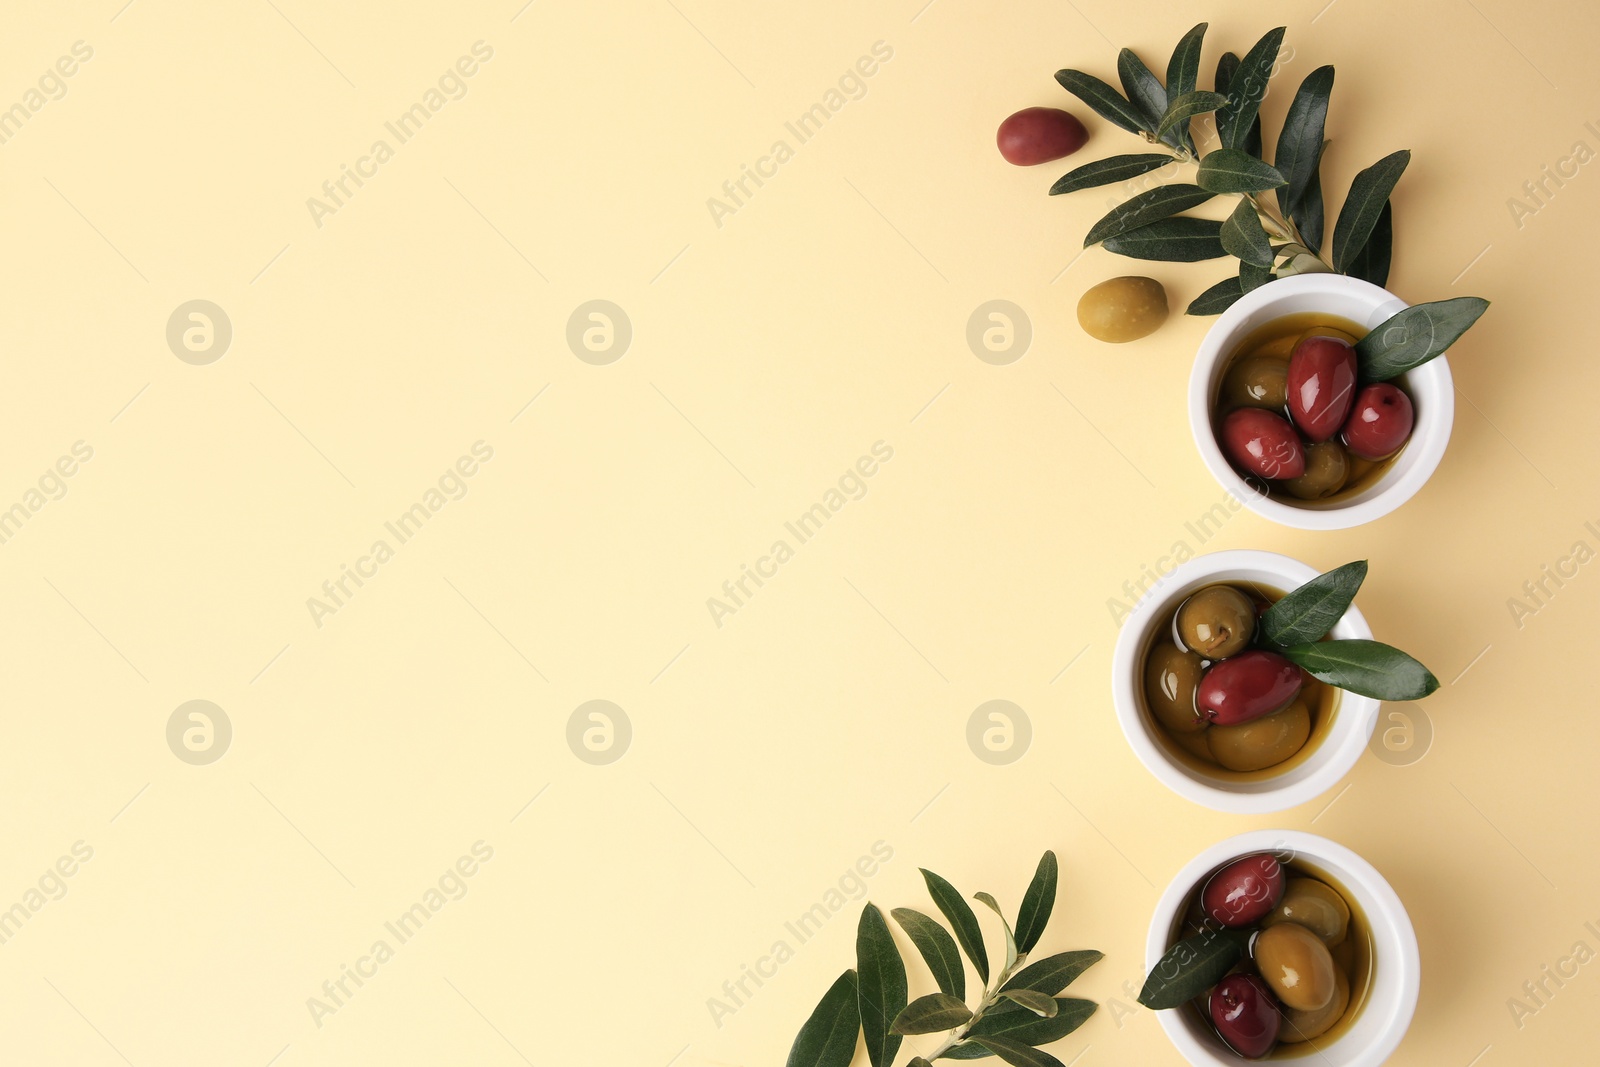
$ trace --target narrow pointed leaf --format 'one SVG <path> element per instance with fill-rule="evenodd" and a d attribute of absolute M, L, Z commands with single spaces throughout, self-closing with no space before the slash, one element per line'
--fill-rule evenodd
<path fill-rule="evenodd" d="M 1093 1015 L 1097 1008 L 1096 1002 L 1078 998 L 1055 998 L 1057 1009 L 1053 1016 L 1042 1017 L 1017 1005 L 1002 1003 L 988 1010 L 971 1029 L 970 1036 L 997 1036 L 1030 1046 L 1046 1045 L 1065 1037 L 1076 1030 Z M 968 1043 L 951 1048 L 942 1058 L 961 1060 L 984 1058 L 992 1054 L 976 1044 Z"/>
<path fill-rule="evenodd" d="M 1194 299 L 1187 307 L 1185 313 L 1198 316 L 1219 314 L 1243 296 L 1240 277 L 1234 276 L 1226 278 L 1207 289 Z"/>
<path fill-rule="evenodd" d="M 912 1002 L 901 1011 L 891 1027 L 892 1033 L 899 1035 L 912 1035 L 941 1032 L 966 1024 L 972 1017 L 973 1013 L 961 1000 L 944 993 L 934 993 L 919 998 Z"/>
<path fill-rule="evenodd" d="M 1162 1009 L 1179 1007 L 1214 986 L 1244 954 L 1250 934 L 1229 930 L 1209 930 L 1180 941 L 1164 955 L 1149 973 L 1137 1001 L 1147 1008 Z"/>
<path fill-rule="evenodd" d="M 948 931 L 934 919 L 912 909 L 898 908 L 890 913 L 910 938 L 922 956 L 940 990 L 959 999 L 965 998 L 965 973 L 956 943 Z"/>
<path fill-rule="evenodd" d="M 986 892 L 979 892 L 973 897 L 988 906 L 999 917 L 1005 937 L 1006 949 L 1004 970 L 1009 971 L 1015 964 L 1018 954 L 1017 944 L 1012 930 L 996 899 L 990 894 Z"/>
<path fill-rule="evenodd" d="M 849 1067 L 854 1057 L 860 1029 L 856 972 L 848 969 L 831 986 L 801 1029 L 786 1061 L 786 1067 Z"/>
<path fill-rule="evenodd" d="M 1250 193 L 1275 188 L 1284 184 L 1284 179 L 1277 169 L 1237 149 L 1218 149 L 1203 156 L 1197 170 L 1196 181 L 1201 187 L 1215 193 Z"/>
<path fill-rule="evenodd" d="M 1217 128 L 1223 147 L 1249 149 L 1247 139 L 1256 121 L 1285 32 L 1285 27 L 1278 27 L 1265 34 L 1244 56 L 1230 78 L 1228 88 L 1229 104 L 1217 112 Z M 1258 144 L 1252 154 L 1260 155 Z"/>
<path fill-rule="evenodd" d="M 1080 71 L 1065 69 L 1057 72 L 1055 78 L 1061 86 L 1076 96 L 1102 117 L 1129 132 L 1143 133 L 1143 118 L 1138 109 L 1108 84 L 1098 78 Z"/>
<path fill-rule="evenodd" d="M 973 1043 L 983 1047 L 1014 1067 L 1064 1067 L 1059 1060 L 1048 1054 L 1019 1042 L 1000 1037 L 979 1037 L 973 1039 Z"/>
<path fill-rule="evenodd" d="M 1440 682 L 1426 667 L 1407 653 L 1377 641 L 1365 640 L 1334 640 L 1298 645 L 1285 650 L 1284 655 L 1322 681 L 1357 694 L 1384 701 L 1404 701 L 1420 699 L 1438 690 Z"/>
<path fill-rule="evenodd" d="M 984 983 L 989 979 L 989 966 L 983 939 L 976 917 L 971 908 L 949 882 L 931 871 L 920 869 L 931 897 L 950 925 L 958 942 Z"/>
<path fill-rule="evenodd" d="M 908 1067 L 933 1067 L 932 1063 L 921 1057 L 913 1057 L 908 1063 Z"/>
<path fill-rule="evenodd" d="M 1057 1012 L 1058 1006 L 1054 997 L 1033 990 L 1020 989 L 1004 991 L 1001 995 L 1041 1017 L 1053 1017 Z"/>
<path fill-rule="evenodd" d="M 1368 333 L 1356 346 L 1360 375 L 1364 382 L 1385 381 L 1418 366 L 1443 353 L 1473 325 L 1489 306 L 1489 302 L 1478 297 L 1462 297 L 1415 305 L 1396 314 Z"/>
<path fill-rule="evenodd" d="M 1018 949 L 1023 953 L 1029 953 L 1038 942 L 1047 925 L 1054 907 L 1058 884 L 1058 864 L 1054 851 L 1045 851 L 1020 905 L 1016 923 L 1015 932 Z"/>
<path fill-rule="evenodd" d="M 1320 253 L 1323 245 L 1325 218 L 1320 172 L 1314 171 L 1308 185 L 1291 213 L 1291 219 L 1306 245 L 1312 252 Z"/>
<path fill-rule="evenodd" d="M 1227 98 L 1223 94 L 1202 90 L 1198 90 L 1186 94 L 1172 102 L 1162 117 L 1157 132 L 1158 137 L 1162 137 L 1174 128 L 1178 129 L 1182 137 L 1187 137 L 1189 120 L 1199 115 L 1216 111 L 1225 103 Z"/>
<path fill-rule="evenodd" d="M 1281 647 L 1288 647 L 1320 641 L 1348 611 L 1368 572 L 1368 562 L 1361 560 L 1343 565 L 1308 581 L 1275 602 L 1260 618 L 1261 632 L 1273 643 Z"/>
<path fill-rule="evenodd" d="M 1277 194 L 1280 207 L 1287 214 L 1291 215 L 1310 186 L 1319 164 L 1323 145 L 1325 124 L 1334 77 L 1334 67 L 1324 66 L 1315 70 L 1304 79 L 1292 100 L 1276 145 L 1274 164 L 1286 180 L 1286 185 Z"/>
<path fill-rule="evenodd" d="M 1174 262 L 1193 262 L 1219 258 L 1227 254 L 1219 238 L 1221 224 L 1215 220 L 1176 216 L 1107 238 L 1102 244 L 1106 250 L 1135 259 Z"/>
<path fill-rule="evenodd" d="M 1353 259 L 1345 273 L 1380 286 L 1386 286 L 1391 264 L 1393 241 L 1392 202 L 1386 202 L 1367 242 Z"/>
<path fill-rule="evenodd" d="M 1177 45 L 1169 61 L 1166 73 L 1168 108 L 1180 98 L 1194 91 L 1197 84 L 1203 40 L 1209 24 L 1202 22 L 1187 32 Z"/>
<path fill-rule="evenodd" d="M 863 910 L 858 927 L 857 941 L 858 1001 L 862 1031 L 872 1067 L 890 1067 L 901 1044 L 901 1037 L 890 1030 L 891 1023 L 908 1004 L 908 986 L 904 965 L 880 910 L 869 903 Z"/>
<path fill-rule="evenodd" d="M 1058 994 L 1087 969 L 1104 958 L 1104 954 L 1095 950 L 1075 950 L 1054 955 L 1030 964 L 1017 973 L 1002 986 L 1002 991 L 1017 989 L 1030 989 L 1052 995 Z"/>
<path fill-rule="evenodd" d="M 1271 245 L 1254 205 L 1249 199 L 1242 198 L 1226 222 L 1222 224 L 1219 237 L 1225 250 L 1241 260 L 1258 266 L 1271 267 L 1274 261 Z"/>
<path fill-rule="evenodd" d="M 1050 194 L 1055 195 L 1125 181 L 1173 163 L 1173 157 L 1162 153 L 1142 153 L 1115 156 L 1085 164 L 1067 173 L 1051 187 Z"/>
<path fill-rule="evenodd" d="M 1370 237 L 1395 186 L 1410 160 L 1410 151 L 1401 150 L 1383 158 L 1357 175 L 1336 222 L 1333 239 L 1333 267 L 1344 273 Z"/>
<path fill-rule="evenodd" d="M 1274 276 L 1270 267 L 1256 265 L 1242 261 L 1238 280 L 1241 292 L 1249 292 L 1271 280 Z"/>
<path fill-rule="evenodd" d="M 1123 48 L 1118 56 L 1118 73 L 1125 95 L 1144 118 L 1143 128 L 1152 131 L 1156 129 L 1167 109 L 1166 91 L 1148 67 L 1131 49 Z M 1177 141 L 1175 136 L 1168 139 L 1168 143 L 1176 145 Z"/>
<path fill-rule="evenodd" d="M 1089 247 L 1108 238 L 1166 218 L 1212 199 L 1214 194 L 1191 184 L 1173 183 L 1148 190 L 1133 197 L 1116 207 L 1093 226 L 1085 237 L 1084 246 Z"/>

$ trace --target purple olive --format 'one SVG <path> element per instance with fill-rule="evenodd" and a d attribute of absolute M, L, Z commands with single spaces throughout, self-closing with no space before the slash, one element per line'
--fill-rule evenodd
<path fill-rule="evenodd" d="M 1284 708 L 1298 696 L 1304 684 L 1304 675 L 1300 668 L 1281 655 L 1261 649 L 1253 649 L 1217 663 L 1206 672 L 1197 690 L 1196 703 L 1209 722 L 1220 725 L 1233 725 L 1248 722 Z"/>
<path fill-rule="evenodd" d="M 1055 108 L 1033 107 L 1015 113 L 1004 120 L 997 131 L 997 143 L 1002 156 L 1010 163 L 1020 166 L 1030 166 L 1061 158 L 1079 150 L 1090 136 L 1082 122 L 1070 113 Z"/>
<path fill-rule="evenodd" d="M 1223 926 L 1233 928 L 1253 925 L 1276 908 L 1284 893 L 1286 880 L 1283 868 L 1275 856 L 1267 853 L 1259 853 L 1236 860 L 1213 874 L 1202 889 L 1201 902 L 1204 913 Z"/>
<path fill-rule="evenodd" d="M 1386 382 L 1371 384 L 1361 391 L 1344 426 L 1345 445 L 1350 452 L 1364 459 L 1379 460 L 1392 454 L 1407 442 L 1414 424 L 1414 409 L 1408 396 L 1397 387 Z"/>
<path fill-rule="evenodd" d="M 1241 408 L 1228 413 L 1222 424 L 1222 446 L 1235 463 L 1248 472 L 1269 480 L 1298 478 L 1305 471 L 1305 458 L 1303 446 L 1293 426 L 1283 417 L 1259 408 Z"/>
<path fill-rule="evenodd" d="M 1254 1059 L 1263 1057 L 1275 1047 L 1282 1022 L 1282 1016 L 1265 983 L 1253 974 L 1237 973 L 1226 977 L 1211 991 L 1209 1006 L 1211 1020 L 1219 1035 L 1235 1052 L 1244 1057 Z"/>
<path fill-rule="evenodd" d="M 1339 338 L 1312 336 L 1299 342 L 1291 355 L 1287 373 L 1287 398 L 1288 408 L 1295 424 L 1312 443 L 1330 440 L 1343 426 L 1355 400 L 1357 365 L 1354 349 Z"/>

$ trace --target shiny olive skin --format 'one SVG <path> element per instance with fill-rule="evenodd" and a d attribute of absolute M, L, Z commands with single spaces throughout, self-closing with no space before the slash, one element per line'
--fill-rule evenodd
<path fill-rule="evenodd" d="M 1287 406 L 1294 423 L 1311 443 L 1327 441 L 1340 431 L 1352 407 L 1356 393 L 1357 365 L 1355 351 L 1349 344 L 1335 338 L 1318 336 L 1303 339 L 1296 346 L 1291 356 L 1287 373 Z"/>
<path fill-rule="evenodd" d="M 1086 143 L 1089 135 L 1081 121 L 1066 111 L 1047 107 L 1032 107 L 1014 113 L 1002 122 L 997 132 L 997 144 L 1001 154 L 1006 161 L 1019 166 L 1030 166 L 1061 158 L 1077 151 Z"/>
<path fill-rule="evenodd" d="M 1195 653 L 1182 650 L 1169 643 L 1163 642 L 1151 650 L 1146 662 L 1145 681 L 1145 695 L 1150 710 L 1160 724 L 1173 733 L 1195 733 L 1207 728 L 1208 722 L 1196 709 L 1195 695 L 1203 675 L 1204 661 Z"/>
<path fill-rule="evenodd" d="M 1125 276 L 1109 279 L 1088 289 L 1078 301 L 1077 315 L 1081 328 L 1093 338 L 1110 343 L 1124 343 L 1140 339 L 1152 333 L 1166 321 L 1169 311 L 1165 290 L 1157 280 L 1140 276 Z"/>
<path fill-rule="evenodd" d="M 1250 721 L 1287 707 L 1301 693 L 1305 677 L 1300 668 L 1278 653 L 1260 649 L 1253 649 L 1211 666 L 1203 679 L 1197 692 L 1197 706 L 1212 724 L 1229 726 Z"/>
<path fill-rule="evenodd" d="M 1335 993 L 1328 1005 L 1317 1011 L 1302 1011 L 1285 1007 L 1282 1011 L 1283 1020 L 1278 1037 L 1286 1043 L 1296 1043 L 1316 1038 L 1326 1032 L 1342 1018 L 1349 1003 L 1350 984 L 1345 972 L 1335 968 Z"/>
<path fill-rule="evenodd" d="M 1283 488 L 1292 495 L 1300 499 L 1312 500 L 1326 498 L 1339 492 L 1347 482 L 1350 469 L 1349 459 L 1344 446 L 1337 441 L 1330 440 L 1311 444 L 1306 449 L 1306 470 L 1301 476 L 1283 483 Z"/>
<path fill-rule="evenodd" d="M 1283 1018 L 1266 984 L 1255 975 L 1236 973 L 1224 977 L 1210 993 L 1208 1008 L 1211 1021 L 1219 1036 L 1239 1055 L 1253 1060 L 1269 1053 L 1278 1041 Z"/>
<path fill-rule="evenodd" d="M 1206 728 L 1199 732 L 1191 733 L 1169 733 L 1169 737 L 1182 749 L 1195 757 L 1208 763 L 1215 762 L 1210 750 L 1208 740 L 1210 729 Z"/>
<path fill-rule="evenodd" d="M 1357 395 L 1354 406 L 1344 426 L 1344 442 L 1351 453 L 1364 459 L 1377 460 L 1391 455 L 1407 442 L 1414 426 L 1414 408 L 1408 396 L 1396 386 L 1386 382 L 1370 384 Z"/>
<path fill-rule="evenodd" d="M 1201 907 L 1206 916 L 1226 927 L 1235 928 L 1253 925 L 1275 908 L 1283 896 L 1286 879 L 1283 868 L 1275 856 L 1265 853 L 1243 857 L 1218 870 L 1206 883 L 1200 895 Z"/>
<path fill-rule="evenodd" d="M 1225 407 L 1255 407 L 1277 412 L 1283 411 L 1287 404 L 1287 365 L 1283 360 L 1260 356 L 1249 356 L 1235 361 L 1225 375 L 1221 391 L 1221 401 Z"/>
<path fill-rule="evenodd" d="M 1293 923 L 1282 923 L 1263 929 L 1257 936 L 1251 950 L 1259 973 L 1276 998 L 1287 1008 L 1308 1012 L 1322 1011 L 1336 995 L 1336 968 L 1327 947 L 1315 933 Z"/>
<path fill-rule="evenodd" d="M 1242 591 L 1230 585 L 1219 584 L 1205 587 L 1192 594 L 1178 609 L 1175 619 L 1177 635 L 1185 647 L 1209 660 L 1221 660 L 1245 651 L 1255 630 L 1256 614 L 1253 602 Z"/>
<path fill-rule="evenodd" d="M 1284 709 L 1238 725 L 1214 726 L 1208 731 L 1208 746 L 1215 762 L 1232 771 L 1241 772 L 1259 771 L 1280 764 L 1301 750 L 1309 738 L 1311 727 L 1311 717 L 1308 705 L 1303 696 Z"/>
<path fill-rule="evenodd" d="M 1351 913 L 1348 904 L 1338 892 L 1325 883 L 1315 879 L 1297 877 L 1288 879 L 1284 896 L 1276 908 L 1261 921 L 1264 927 L 1290 922 L 1302 926 L 1318 936 L 1330 949 L 1342 943 L 1347 936 Z"/>
<path fill-rule="evenodd" d="M 1292 479 L 1301 476 L 1305 470 L 1305 454 L 1300 438 L 1291 424 L 1281 416 L 1259 408 L 1240 408 L 1229 413 L 1223 420 L 1220 441 L 1223 450 L 1235 464 L 1247 472 L 1269 480 Z"/>

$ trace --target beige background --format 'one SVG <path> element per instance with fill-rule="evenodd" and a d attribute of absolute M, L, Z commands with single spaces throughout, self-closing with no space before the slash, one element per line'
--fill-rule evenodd
<path fill-rule="evenodd" d="M 706 1006 L 880 839 L 895 855 L 869 882 L 874 902 L 927 908 L 919 864 L 1014 906 L 1042 849 L 1063 858 L 1061 901 L 1041 951 L 1095 946 L 1108 956 L 1073 989 L 1107 1007 L 1053 1052 L 1080 1065 L 1178 1062 L 1152 1014 L 1131 1005 L 1149 910 L 1175 870 L 1209 842 L 1253 826 L 1306 827 L 1356 848 L 1390 878 L 1414 914 L 1427 968 L 1420 1009 L 1396 1064 L 1567 1064 L 1591 1058 L 1600 970 L 1587 966 L 1519 1029 L 1506 1003 L 1600 921 L 1593 661 L 1599 578 L 1584 569 L 1518 629 L 1506 601 L 1583 539 L 1596 548 L 1592 239 L 1600 212 L 1587 168 L 1518 227 L 1506 202 L 1581 141 L 1600 149 L 1595 11 L 1577 0 L 1116 3 L 750 5 L 694 0 L 328 6 L 294 0 L 110 0 L 14 12 L 0 41 L 0 108 L 24 96 L 78 40 L 94 53 L 0 150 L 6 387 L 0 397 L 0 508 L 24 497 L 77 440 L 94 453 L 0 550 L 4 838 L 0 908 L 21 901 L 79 840 L 94 853 L 0 948 L 0 1060 L 20 1064 L 774 1064 L 853 948 L 855 901 L 719 1026 Z M 1077 245 L 1105 197 L 1047 198 L 1065 163 L 1020 171 L 997 159 L 993 127 L 1023 105 L 1078 107 L 1050 78 L 1063 65 L 1113 76 L 1115 46 L 1135 46 L 1158 71 L 1180 34 L 1210 19 L 1204 70 L 1283 20 L 1292 52 L 1265 108 L 1274 130 L 1294 84 L 1320 63 L 1338 65 L 1325 178 L 1334 210 L 1356 169 L 1401 146 L 1416 153 L 1398 194 L 1394 290 L 1412 300 L 1483 294 L 1495 307 L 1451 356 L 1461 397 L 1451 450 L 1433 482 L 1402 511 L 1363 530 L 1302 535 L 1242 514 L 1207 547 L 1270 547 L 1322 567 L 1371 558 L 1361 605 L 1378 634 L 1418 654 L 1448 684 L 1426 703 L 1432 751 L 1403 767 L 1367 755 L 1337 792 L 1271 819 L 1228 818 L 1179 800 L 1141 770 L 1115 727 L 1106 682 L 1116 630 L 1104 603 L 1221 497 L 1193 451 L 1183 411 L 1188 359 L 1208 322 L 1178 316 L 1148 341 L 1113 350 L 1078 332 L 1074 302 L 1091 283 L 1143 268 Z M 881 439 L 894 451 L 854 500 L 719 629 L 705 602 Z M 719 228 L 705 205 L 880 40 L 894 50 L 865 88 Z M 320 629 L 305 604 L 481 440 L 494 457 Z M 319 229 L 306 205 L 479 40 L 494 56 Z M 307 1005 L 480 840 L 494 851 L 465 887 L 319 1027 Z M 1026 309 L 1035 339 L 1011 366 L 980 363 L 963 336 L 973 308 L 999 297 Z M 966 746 L 967 717 L 994 697 L 1025 708 L 1034 738 L 1020 762 L 991 767 Z M 622 360 L 594 367 L 567 349 L 567 317 L 592 298 L 625 308 L 634 337 Z M 167 318 L 193 298 L 223 307 L 235 334 L 223 359 L 194 367 L 167 348 Z M 193 698 L 224 708 L 234 735 L 222 760 L 192 767 L 167 748 L 168 717 Z M 625 708 L 634 736 L 617 763 L 589 766 L 565 742 L 569 715 L 592 698 Z M 1225 268 L 1150 264 L 1180 308 Z M 1138 145 L 1087 114 L 1093 139 L 1075 163 Z"/>

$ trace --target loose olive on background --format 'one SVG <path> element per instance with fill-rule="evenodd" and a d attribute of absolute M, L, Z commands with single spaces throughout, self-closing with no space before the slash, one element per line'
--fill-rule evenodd
<path fill-rule="evenodd" d="M 1344 442 L 1351 452 L 1359 457 L 1374 460 L 1383 458 L 1398 450 L 1410 436 L 1414 423 L 1414 410 L 1411 402 L 1404 392 L 1389 382 L 1370 384 L 1360 392 L 1344 428 Z"/>
<path fill-rule="evenodd" d="M 1251 950 L 1259 973 L 1277 999 L 1289 1008 L 1309 1012 L 1320 1012 L 1335 998 L 1337 970 L 1327 947 L 1315 933 L 1293 923 L 1281 923 L 1262 930 L 1255 940 Z"/>
<path fill-rule="evenodd" d="M 1124 343 L 1140 339 L 1152 333 L 1164 323 L 1169 312 L 1165 290 L 1157 280 L 1139 276 L 1127 276 L 1109 279 L 1090 288 L 1081 297 L 1077 307 L 1077 315 L 1081 328 L 1095 339 L 1111 343 Z"/>
<path fill-rule="evenodd" d="M 1195 696 L 1203 674 L 1203 662 L 1200 656 L 1180 649 L 1169 643 L 1163 642 L 1150 652 L 1146 665 L 1146 696 L 1151 712 L 1162 726 L 1175 733 L 1193 733 L 1206 729 L 1208 722 L 1196 709 Z"/>
<path fill-rule="evenodd" d="M 1312 1039 L 1322 1035 L 1341 1019 L 1349 1003 L 1350 989 L 1349 979 L 1343 971 L 1336 968 L 1334 973 L 1335 989 L 1334 996 L 1325 1007 L 1317 1011 L 1303 1011 L 1285 1007 L 1282 1011 L 1283 1021 L 1280 1028 L 1279 1039 L 1287 1043 L 1296 1043 Z"/>
<path fill-rule="evenodd" d="M 1267 927 L 1287 922 L 1302 926 L 1318 936 L 1330 949 L 1344 941 L 1347 934 L 1351 914 L 1348 904 L 1338 892 L 1325 883 L 1315 879 L 1297 877 L 1288 879 L 1284 895 L 1278 906 L 1262 920 L 1262 926 Z"/>
<path fill-rule="evenodd" d="M 1256 612 L 1250 599 L 1240 590 L 1230 585 L 1217 584 L 1205 587 L 1190 596 L 1179 608 L 1175 617 L 1176 632 L 1184 647 L 1210 660 L 1221 660 L 1243 651 L 1247 647 L 1255 629 Z"/>
<path fill-rule="evenodd" d="M 1244 927 L 1257 922 L 1274 908 L 1282 898 L 1286 880 L 1282 866 L 1274 855 L 1263 853 L 1243 857 L 1219 869 L 1206 883 L 1200 895 L 1202 909 L 1207 916 L 1226 927 Z"/>
<path fill-rule="evenodd" d="M 1239 772 L 1259 771 L 1276 765 L 1288 759 L 1303 748 L 1310 735 L 1311 719 L 1308 705 L 1303 695 L 1287 708 L 1241 724 L 1224 726 L 1212 726 L 1208 732 L 1208 746 L 1215 761 L 1227 769 Z"/>
<path fill-rule="evenodd" d="M 1281 416 L 1259 408 L 1240 408 L 1228 414 L 1222 423 L 1221 444 L 1232 460 L 1248 472 L 1270 480 L 1297 478 L 1305 472 L 1305 457 L 1300 438 L 1291 424 Z"/>
<path fill-rule="evenodd" d="M 1355 351 L 1349 344 L 1335 338 L 1318 336 L 1301 339 L 1292 353 L 1287 372 L 1287 405 L 1294 423 L 1312 443 L 1326 441 L 1340 431 L 1355 399 L 1357 371 Z"/>
<path fill-rule="evenodd" d="M 1284 410 L 1287 403 L 1287 364 L 1282 360 L 1260 356 L 1251 356 L 1237 360 L 1229 369 L 1222 384 L 1221 399 L 1225 407 L 1256 407 L 1276 412 Z"/>
<path fill-rule="evenodd" d="M 1330 440 L 1311 444 L 1306 450 L 1306 470 L 1300 477 L 1286 481 L 1283 486 L 1290 494 L 1300 499 L 1312 500 L 1325 498 L 1339 492 L 1345 485 L 1349 475 L 1350 465 L 1345 449 L 1339 442 Z"/>
<path fill-rule="evenodd" d="M 1016 112 L 1002 122 L 997 132 L 997 144 L 1001 154 L 1008 162 L 1020 166 L 1030 166 L 1061 158 L 1077 151 L 1088 139 L 1088 132 L 1079 119 L 1067 112 L 1049 107 L 1033 107 Z"/>
<path fill-rule="evenodd" d="M 1280 654 L 1261 649 L 1252 649 L 1216 664 L 1207 671 L 1197 691 L 1197 705 L 1212 724 L 1233 725 L 1256 719 L 1284 708 L 1300 694 L 1305 677 L 1300 668 Z"/>
<path fill-rule="evenodd" d="M 1224 977 L 1211 992 L 1208 1006 L 1211 1020 L 1219 1035 L 1236 1053 L 1248 1058 L 1260 1058 L 1272 1049 L 1278 1040 L 1283 1018 L 1266 985 L 1259 977 L 1245 973 L 1237 973 Z"/>

